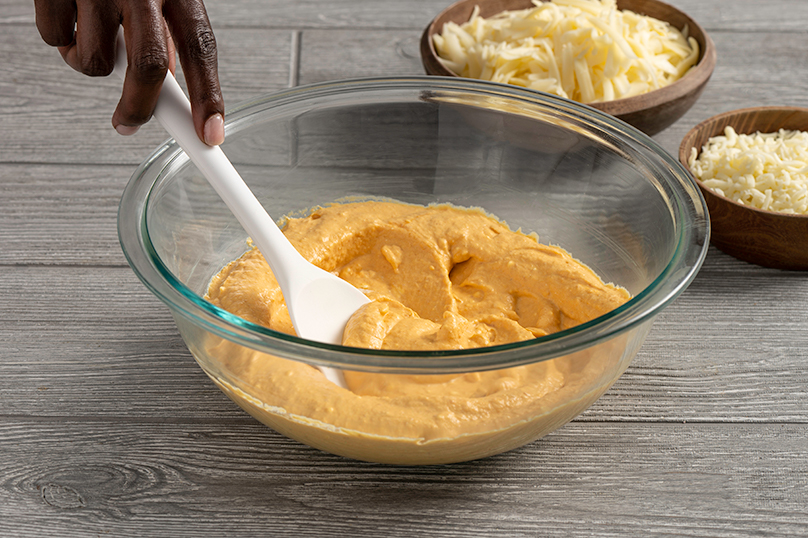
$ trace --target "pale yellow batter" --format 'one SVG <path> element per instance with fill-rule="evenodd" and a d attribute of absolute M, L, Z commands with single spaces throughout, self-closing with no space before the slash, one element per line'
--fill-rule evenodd
<path fill-rule="evenodd" d="M 535 238 L 516 232 L 482 212 L 445 206 L 422 207 L 392 202 L 360 202 L 319 208 L 305 218 L 289 219 L 283 232 L 306 258 L 366 291 L 372 301 L 353 316 L 345 330 L 343 345 L 381 349 L 460 349 L 503 344 L 539 337 L 589 321 L 623 304 L 630 297 L 625 290 L 605 283 L 563 250 L 538 243 Z M 507 450 L 551 431 L 591 404 L 609 385 L 624 355 L 625 339 L 618 338 L 564 358 L 509 369 L 453 375 L 396 375 L 344 372 L 349 391 L 332 384 L 314 367 L 249 350 L 214 336 L 207 351 L 221 361 L 221 368 L 240 380 L 239 389 L 211 374 L 215 381 L 243 408 L 278 431 L 318 448 L 360 459 L 396 463 L 442 463 L 476 458 Z M 249 321 L 288 333 L 294 332 L 278 286 L 262 255 L 254 248 L 224 268 L 211 282 L 207 298 L 213 303 Z"/>

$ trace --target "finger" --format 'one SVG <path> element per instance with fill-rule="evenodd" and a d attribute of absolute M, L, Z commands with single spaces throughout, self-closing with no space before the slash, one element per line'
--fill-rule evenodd
<path fill-rule="evenodd" d="M 42 38 L 50 46 L 68 46 L 73 42 L 74 34 L 74 27 L 76 20 L 76 9 L 73 0 L 35 0 L 36 26 Z"/>
<path fill-rule="evenodd" d="M 124 33 L 127 51 L 127 68 L 121 98 L 112 118 L 113 127 L 123 134 L 132 134 L 141 125 L 147 122 L 153 113 L 162 84 L 169 65 L 167 38 L 165 27 L 159 6 L 151 2 L 145 2 L 123 13 Z"/>
<path fill-rule="evenodd" d="M 77 5 L 75 40 L 70 46 L 58 48 L 66 63 L 81 73 L 91 76 L 108 76 L 114 68 L 115 52 L 115 42 L 119 25 L 121 21 L 121 13 L 117 8 L 114 1 L 101 3 L 80 1 Z"/>
<path fill-rule="evenodd" d="M 201 0 L 179 0 L 165 3 L 164 13 L 175 42 L 186 81 L 197 135 L 208 145 L 218 145 L 224 141 L 224 103 L 219 84 L 216 41 L 205 9 Z"/>
<path fill-rule="evenodd" d="M 165 27 L 165 31 L 167 38 L 167 43 L 169 62 L 169 71 L 174 75 L 176 71 L 176 48 L 168 26 L 167 22 L 164 21 Z"/>

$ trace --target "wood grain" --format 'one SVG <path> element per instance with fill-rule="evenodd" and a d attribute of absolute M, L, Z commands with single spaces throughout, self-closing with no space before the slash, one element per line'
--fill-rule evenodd
<path fill-rule="evenodd" d="M 344 78 L 409 75 L 423 75 L 418 52 L 418 31 L 397 29 L 389 31 L 371 30 L 360 33 L 331 29 L 303 31 L 301 41 L 302 45 L 299 76 L 300 84 L 306 84 Z M 375 50 L 371 56 L 367 54 L 367 50 Z"/>
<path fill-rule="evenodd" d="M 131 137 L 118 136 L 111 127 L 110 119 L 120 94 L 120 83 L 111 77 L 89 78 L 70 70 L 55 50 L 45 44 L 31 25 L 7 25 L 0 32 L 0 55 L 4 60 L 0 66 L 0 113 L 3 119 L 3 136 L 0 142 L 0 163 L 73 163 L 137 165 L 169 136 L 155 121 L 147 124 Z M 247 99 L 290 86 L 293 33 L 287 30 L 224 29 L 216 33 L 219 51 L 220 79 L 227 107 Z"/>
<path fill-rule="evenodd" d="M 681 140 L 692 127 L 711 116 L 735 109 L 765 105 L 782 105 L 808 107 L 808 94 L 800 89 L 808 85 L 808 58 L 801 51 L 808 47 L 808 36 L 804 35 L 785 33 L 779 37 L 775 34 L 711 32 L 717 48 L 719 60 L 715 71 L 700 100 L 676 124 L 654 137 L 673 155 L 677 155 Z M 789 38 L 779 42 L 780 37 Z"/>
<path fill-rule="evenodd" d="M 227 28 L 283 28 L 306 29 L 319 28 L 400 29 L 404 28 L 420 30 L 443 9 L 451 4 L 451 0 L 410 0 L 394 2 L 377 2 L 371 10 L 360 0 L 333 0 L 325 3 L 319 0 L 237 0 L 207 2 L 206 8 L 215 30 Z M 669 4 L 690 15 L 709 31 L 715 29 L 738 32 L 778 31 L 804 33 L 804 22 L 808 16 L 808 4 L 802 0 L 777 0 L 776 5 L 758 0 L 736 0 L 729 5 L 725 1 L 683 0 L 667 0 Z M 18 0 L 0 0 L 0 24 L 34 24 L 33 2 Z"/>
<path fill-rule="evenodd" d="M 21 538 L 50 532 L 63 536 L 94 534 L 145 536 L 161 533 L 186 536 L 229 535 L 325 536 L 338 532 L 352 536 L 537 536 L 569 536 L 614 535 L 661 535 L 733 537 L 762 533 L 780 536 L 801 536 L 805 529 L 801 516 L 808 501 L 808 462 L 797 459 L 804 449 L 804 426 L 790 426 L 574 424 L 522 449 L 476 462 L 429 468 L 384 466 L 355 462 L 310 449 L 250 424 L 184 424 L 179 431 L 175 425 L 22 421 L 1 421 L 0 449 L 7 456 L 0 464 L 0 524 Z M 620 507 L 611 506 L 607 499 L 619 494 Z"/>
<path fill-rule="evenodd" d="M 124 187 L 136 167 L 131 166 L 42 165 L 9 164 L 0 166 L 0 265 L 26 265 L 30 264 L 67 265 L 125 266 L 126 262 L 119 246 L 116 225 L 118 204 Z"/>
<path fill-rule="evenodd" d="M 116 87 L 111 80 L 83 78 L 66 67 L 55 52 L 43 44 L 31 28 L 10 25 L 10 33 L 0 33 L 0 56 L 10 59 L 0 65 L 0 111 L 3 115 L 5 134 L 0 140 L 0 162 L 35 163 L 103 163 L 136 165 L 167 137 L 158 125 L 147 125 L 133 137 L 119 137 L 110 129 L 109 118 L 114 107 Z M 801 33 L 742 34 L 711 32 L 721 59 L 702 97 L 682 119 L 655 137 L 669 152 L 675 153 L 683 136 L 697 123 L 719 112 L 764 103 L 808 106 L 808 94 L 801 90 L 808 82 L 808 61 L 800 52 L 808 49 L 808 35 Z M 385 65 L 384 75 L 421 74 L 422 70 L 417 54 L 418 29 L 408 30 L 353 32 L 345 30 L 319 30 L 301 35 L 301 54 L 298 78 L 300 85 L 336 78 L 347 78 L 378 75 L 375 65 Z M 228 106 L 286 86 L 289 80 L 289 58 L 265 58 L 270 51 L 290 44 L 292 36 L 284 31 L 277 35 L 284 45 L 274 45 L 260 30 L 238 39 L 242 32 L 224 31 L 217 33 L 221 48 L 227 46 L 229 36 L 234 36 L 229 55 L 238 58 L 238 42 L 249 42 L 250 62 L 258 69 L 267 70 L 252 82 L 252 88 L 234 94 L 230 89 L 231 79 L 221 76 Z M 87 110 L 80 113 L 64 104 L 65 96 Z M 377 61 L 358 55 L 359 50 L 374 50 Z M 16 82 L 35 75 L 39 82 L 35 85 Z M 20 42 L 27 52 L 24 56 L 15 52 Z M 79 116 L 82 128 L 68 137 L 64 133 L 75 131 Z M 246 82 L 233 80 L 233 87 Z M 385 46 L 385 42 L 396 43 L 394 47 Z M 33 71 L 29 65 L 40 66 Z"/>
<path fill-rule="evenodd" d="M 128 268 L 6 266 L 0 286 L 0 309 L 6 321 L 0 327 L 0 345 L 4 358 L 0 363 L 0 393 L 5 395 L 0 415 L 143 417 L 181 417 L 246 416 L 217 391 L 195 363 L 178 334 L 167 308 L 151 295 Z M 802 367 L 808 359 L 808 312 L 803 306 L 808 300 L 808 277 L 796 272 L 780 279 L 775 271 L 748 272 L 749 264 L 708 264 L 686 293 L 662 313 L 627 373 L 579 420 L 594 421 L 782 422 L 808 423 L 808 372 Z M 737 304 L 749 305 L 749 311 L 739 318 Z M 728 258 L 716 252 L 717 262 Z"/>

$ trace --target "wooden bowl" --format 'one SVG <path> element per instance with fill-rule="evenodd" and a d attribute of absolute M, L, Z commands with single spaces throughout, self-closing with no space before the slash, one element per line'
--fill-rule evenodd
<path fill-rule="evenodd" d="M 742 260 L 766 267 L 795 270 L 808 270 L 808 215 L 792 215 L 748 207 L 716 193 L 696 179 L 706 201 L 712 225 L 711 242 L 720 250 Z M 740 134 L 751 134 L 755 132 L 775 132 L 780 129 L 808 131 L 808 108 L 786 107 L 755 107 L 723 113 L 708 119 L 695 127 L 684 137 L 679 149 L 679 160 L 687 169 L 692 147 L 700 150 L 710 137 L 723 134 L 725 128 L 730 125 Z"/>
<path fill-rule="evenodd" d="M 700 57 L 698 63 L 681 79 L 666 87 L 638 96 L 605 102 L 593 103 L 589 105 L 626 122 L 651 135 L 662 131 L 681 117 L 698 99 L 714 70 L 716 62 L 716 51 L 713 42 L 700 25 L 684 13 L 662 2 L 655 0 L 617 0 L 617 7 L 666 21 L 680 30 L 687 25 L 690 35 L 696 39 L 700 47 Z M 459 76 L 442 66 L 434 47 L 432 36 L 441 32 L 444 24 L 451 21 L 460 24 L 468 21 L 475 6 L 479 6 L 481 16 L 489 17 L 503 11 L 526 9 L 534 6 L 531 0 L 461 0 L 440 13 L 426 28 L 421 38 L 420 51 L 423 65 L 427 74 L 443 76 Z"/>

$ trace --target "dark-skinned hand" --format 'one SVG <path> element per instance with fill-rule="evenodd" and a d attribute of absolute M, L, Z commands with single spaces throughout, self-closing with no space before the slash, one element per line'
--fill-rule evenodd
<path fill-rule="evenodd" d="M 121 98 L 112 117 L 113 126 L 120 134 L 131 135 L 151 118 L 167 69 L 173 71 L 175 50 L 179 55 L 188 89 L 197 136 L 208 145 L 218 145 L 224 141 L 224 105 L 218 79 L 216 42 L 202 0 L 35 0 L 37 28 L 46 43 L 57 48 L 67 64 L 77 71 L 92 76 L 108 76 L 114 67 L 116 41 L 119 25 L 124 28 L 128 62 Z"/>

